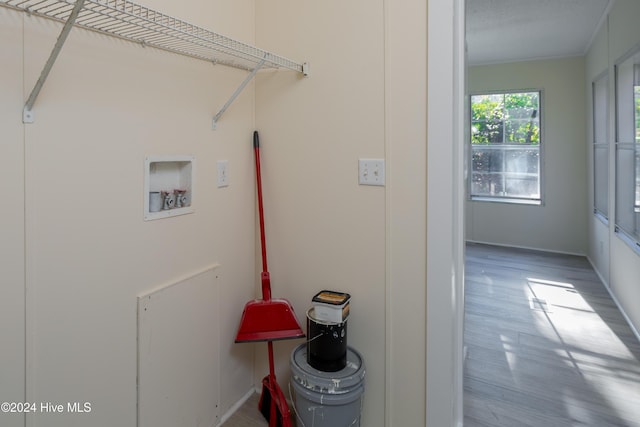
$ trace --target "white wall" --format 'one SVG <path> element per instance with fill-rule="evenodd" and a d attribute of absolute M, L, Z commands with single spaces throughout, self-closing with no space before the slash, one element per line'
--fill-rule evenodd
<path fill-rule="evenodd" d="M 22 46 L 21 38 L 17 35 L 22 32 L 22 22 L 16 14 L 0 8 L 0 63 L 1 88 L 0 107 L 0 188 L 4 201 L 0 218 L 0 328 L 3 344 L 0 353 L 0 402 L 15 402 L 24 400 L 25 326 L 25 316 L 24 207 L 24 156 L 23 129 L 21 125 L 22 79 L 22 62 L 10 59 L 20 57 Z M 0 414 L 0 421 L 5 427 L 24 426 L 23 418 L 20 414 L 10 415 Z"/>
<path fill-rule="evenodd" d="M 601 72 L 608 71 L 610 86 L 610 134 L 609 191 L 609 223 L 605 224 L 591 215 L 588 228 L 589 242 L 589 258 L 600 275 L 607 284 L 626 315 L 634 326 L 637 333 L 640 329 L 640 307 L 636 301 L 640 301 L 640 286 L 637 281 L 640 276 L 640 255 L 617 236 L 614 229 L 615 215 L 615 123 L 614 89 L 615 73 L 614 66 L 619 59 L 640 44 L 640 29 L 637 25 L 637 18 L 640 14 L 640 3 L 629 0 L 617 0 L 609 14 L 607 22 L 600 30 L 586 57 L 586 86 L 588 95 L 587 100 L 591 99 L 591 83 Z M 590 105 L 587 109 L 587 116 L 590 130 L 592 121 Z M 585 144 L 588 150 L 592 150 L 592 139 L 590 135 Z M 592 160 L 588 163 L 592 177 Z M 593 192 L 590 180 L 589 193 Z M 593 205 L 590 199 L 589 213 Z"/>
<path fill-rule="evenodd" d="M 1 159 L 0 178 L 6 203 L 0 224 L 2 264 L 0 323 L 3 337 L 0 400 L 65 402 L 91 401 L 92 413 L 84 416 L 62 414 L 52 417 L 40 414 L 28 418 L 28 426 L 136 425 L 136 296 L 171 283 L 219 262 L 221 309 L 217 318 L 222 327 L 219 348 L 221 366 L 192 367 L 196 369 L 220 369 L 221 402 L 216 402 L 222 414 L 253 386 L 253 348 L 232 343 L 244 302 L 254 297 L 255 269 L 254 180 L 251 145 L 254 112 L 253 85 L 247 88 L 222 118 L 217 131 L 211 131 L 211 119 L 247 73 L 147 48 L 74 28 L 35 105 L 36 123 L 22 125 L 21 110 L 61 28 L 60 24 L 0 8 L 0 42 L 2 61 L 0 85 Z M 148 222 L 143 221 L 143 168 L 145 155 L 188 154 L 196 156 L 196 194 L 194 214 Z M 254 40 L 253 1 L 177 2 L 147 0 L 145 4 L 249 42 Z M 216 189 L 215 163 L 223 158 L 229 161 L 230 187 Z M 22 419 L 0 414 L 1 425 L 22 425 Z M 26 397 L 25 390 L 24 310 L 26 314 Z"/>
<path fill-rule="evenodd" d="M 400 4 L 378 0 L 306 2 L 279 0 L 256 4 L 257 40 L 266 48 L 278 48 L 283 55 L 310 62 L 311 76 L 304 79 L 285 73 L 263 73 L 258 76 L 256 96 L 256 124 L 263 137 L 267 236 L 274 294 L 290 298 L 299 314 L 305 312 L 314 293 L 324 288 L 342 290 L 352 294 L 351 313 L 348 324 L 349 344 L 364 354 L 367 372 L 362 426 L 425 425 L 425 382 L 426 138 L 426 2 L 416 1 Z M 357 167 L 359 158 L 386 158 L 387 187 L 358 186 Z M 286 358 L 295 343 L 277 343 L 279 378 L 287 383 Z M 264 348 L 257 349 L 256 381 L 267 371 Z"/>
<path fill-rule="evenodd" d="M 469 201 L 466 205 L 466 236 L 468 240 L 570 253 L 585 254 L 587 250 L 586 225 L 587 186 L 586 149 L 584 145 L 586 125 L 583 106 L 585 102 L 584 58 L 571 58 L 567 59 L 548 60 L 470 67 L 468 73 L 469 93 L 479 93 L 490 91 L 532 89 L 543 89 L 542 117 L 543 123 L 543 140 L 542 179 L 543 206 L 535 206 Z"/>

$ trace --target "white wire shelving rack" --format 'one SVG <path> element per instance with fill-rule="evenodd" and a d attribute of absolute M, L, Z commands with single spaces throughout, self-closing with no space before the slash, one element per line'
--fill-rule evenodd
<path fill-rule="evenodd" d="M 308 67 L 306 63 L 300 63 L 219 34 L 127 0 L 0 0 L 0 6 L 22 11 L 29 14 L 62 22 L 64 25 L 49 58 L 24 107 L 23 122 L 28 123 L 34 122 L 33 107 L 37 97 L 66 40 L 69 33 L 74 26 L 120 38 L 125 40 L 214 63 L 249 71 L 250 73 L 214 118 L 213 123 L 214 129 L 218 120 L 247 84 L 260 69 L 288 69 L 308 76 Z"/>

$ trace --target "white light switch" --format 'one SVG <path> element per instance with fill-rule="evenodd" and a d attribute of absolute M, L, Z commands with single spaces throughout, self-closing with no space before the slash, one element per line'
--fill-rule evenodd
<path fill-rule="evenodd" d="M 222 187 L 226 187 L 229 185 L 228 168 L 228 160 L 217 161 L 217 185 L 220 189 Z"/>
<path fill-rule="evenodd" d="M 385 186 L 385 172 L 384 159 L 359 159 L 359 184 L 362 185 Z"/>

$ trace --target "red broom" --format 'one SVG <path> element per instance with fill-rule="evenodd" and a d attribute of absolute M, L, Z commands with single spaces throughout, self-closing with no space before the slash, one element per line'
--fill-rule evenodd
<path fill-rule="evenodd" d="M 245 342 L 268 341 L 269 374 L 262 381 L 262 392 L 259 402 L 259 410 L 269 422 L 269 427 L 291 427 L 290 412 L 286 399 L 276 380 L 274 364 L 273 345 L 274 340 L 301 338 L 306 336 L 300 327 L 291 305 L 286 299 L 271 299 L 270 277 L 267 266 L 261 176 L 258 132 L 254 130 L 253 141 L 255 157 L 262 256 L 263 270 L 261 274 L 262 300 L 254 300 L 247 303 L 244 310 L 239 330 L 235 342 Z"/>

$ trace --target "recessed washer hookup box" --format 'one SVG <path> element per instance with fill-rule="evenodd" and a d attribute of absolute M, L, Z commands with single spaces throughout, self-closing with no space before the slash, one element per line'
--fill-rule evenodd
<path fill-rule="evenodd" d="M 328 290 L 322 290 L 312 298 L 312 303 L 314 308 L 316 320 L 338 323 L 343 323 L 348 318 L 350 309 L 349 306 L 351 296 L 347 293 Z"/>

